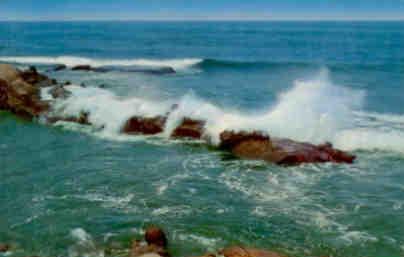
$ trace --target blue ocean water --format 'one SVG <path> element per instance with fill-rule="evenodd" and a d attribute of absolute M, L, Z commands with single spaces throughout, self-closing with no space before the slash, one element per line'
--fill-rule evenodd
<path fill-rule="evenodd" d="M 127 247 L 131 238 L 138 236 L 146 224 L 158 224 L 168 230 L 173 254 L 180 256 L 194 256 L 232 244 L 242 244 L 277 250 L 293 256 L 358 256 L 391 257 L 404 255 L 404 172 L 404 51 L 404 22 L 34 22 L 1 22 L 0 27 L 0 61 L 24 67 L 35 65 L 43 72 L 62 81 L 67 79 L 76 85 L 85 83 L 87 88 L 72 87 L 73 97 L 66 102 L 60 102 L 56 111 L 67 114 L 87 110 L 94 127 L 88 128 L 72 124 L 57 124 L 54 128 L 24 121 L 5 113 L 0 114 L 0 240 L 15 244 L 13 255 L 68 256 L 99 256 L 103 250 L 117 244 Z M 317 143 L 330 141 L 339 148 L 353 152 L 359 157 L 354 165 L 307 165 L 299 167 L 279 167 L 265 163 L 237 160 L 195 142 L 172 142 L 164 135 L 152 138 L 121 136 L 118 132 L 126 118 L 133 114 L 152 115 L 162 113 L 173 103 L 180 103 L 180 115 L 208 119 L 208 132 L 214 139 L 223 128 L 261 129 L 273 135 Z M 46 72 L 54 64 L 90 64 L 97 67 L 112 66 L 120 68 L 113 72 L 101 73 L 70 71 Z M 162 75 L 129 72 L 124 70 L 135 67 L 158 68 L 171 67 L 177 73 Z M 178 117 L 172 117 L 167 130 L 176 123 Z M 112 251 L 111 256 L 126 254 Z"/>

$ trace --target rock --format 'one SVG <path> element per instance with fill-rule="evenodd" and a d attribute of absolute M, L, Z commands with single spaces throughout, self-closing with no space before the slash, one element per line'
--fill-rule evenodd
<path fill-rule="evenodd" d="M 65 89 L 62 85 L 58 85 L 58 86 L 53 87 L 49 92 L 55 100 L 56 99 L 58 98 L 65 99 L 71 96 L 71 92 Z"/>
<path fill-rule="evenodd" d="M 23 71 L 20 73 L 20 77 L 26 82 L 29 84 L 33 85 L 40 84 L 45 86 L 48 85 L 52 85 L 53 80 L 50 79 L 46 76 L 37 72 L 37 69 L 33 66 L 32 66 L 27 70 Z"/>
<path fill-rule="evenodd" d="M 262 133 L 258 131 L 249 132 L 243 131 L 239 132 L 229 131 L 225 131 L 220 134 L 220 143 L 219 147 L 222 149 L 228 150 L 238 157 L 246 159 L 253 159 L 264 160 L 268 161 L 273 162 L 275 157 L 271 140 L 269 136 Z"/>
<path fill-rule="evenodd" d="M 89 65 L 77 65 L 73 67 L 70 69 L 74 71 L 80 70 L 83 71 L 91 71 L 93 68 Z"/>
<path fill-rule="evenodd" d="M 20 78 L 20 72 L 12 66 L 7 64 L 0 64 L 0 78 L 4 80 L 8 83 L 10 83 L 17 79 L 18 78 Z"/>
<path fill-rule="evenodd" d="M 133 116 L 135 117 L 130 118 L 125 124 L 122 129 L 122 132 L 128 134 L 137 134 L 152 135 L 157 134 L 163 132 L 166 119 L 166 118 L 162 116 L 152 117 L 152 118 Z"/>
<path fill-rule="evenodd" d="M 153 244 L 162 247 L 166 247 L 167 245 L 167 239 L 165 234 L 163 230 L 157 227 L 153 226 L 148 228 L 147 229 L 145 233 L 145 238 L 146 242 L 150 245 Z"/>
<path fill-rule="evenodd" d="M 171 135 L 171 137 L 176 138 L 191 138 L 200 139 L 202 136 L 205 123 L 204 121 L 199 120 L 195 120 L 187 118 L 184 118 L 181 124 L 175 129 Z"/>
<path fill-rule="evenodd" d="M 66 86 L 71 85 L 71 82 L 69 81 L 65 81 L 63 84 L 63 86 Z"/>
<path fill-rule="evenodd" d="M 53 69 L 53 71 L 59 71 L 64 70 L 68 67 L 64 64 L 60 64 L 56 65 Z"/>
<path fill-rule="evenodd" d="M 167 250 L 163 247 L 158 246 L 154 244 L 150 245 L 146 243 L 135 240 L 132 244 L 132 245 L 130 253 L 130 257 L 168 257 L 170 256 Z"/>
<path fill-rule="evenodd" d="M 90 113 L 85 112 L 81 112 L 78 117 L 71 116 L 69 117 L 51 116 L 46 117 L 46 122 L 50 123 L 51 124 L 55 123 L 59 121 L 71 122 L 80 124 L 85 125 L 91 125 L 91 123 L 88 118 L 89 114 Z"/>
<path fill-rule="evenodd" d="M 246 159 L 264 160 L 270 162 L 282 165 L 298 165 L 304 163 L 321 163 L 325 162 L 344 163 L 353 163 L 355 156 L 333 148 L 331 144 L 326 144 L 317 146 L 312 144 L 294 141 L 289 139 L 273 138 L 256 131 L 252 132 L 240 131 L 242 132 L 225 131 L 220 134 L 221 143 L 219 147 L 222 149 L 228 150 L 238 157 Z"/>
<path fill-rule="evenodd" d="M 270 251 L 257 249 L 253 248 L 248 248 L 237 246 L 232 247 L 226 248 L 220 251 L 219 253 L 225 257 L 285 257 L 285 255 Z"/>
<path fill-rule="evenodd" d="M 304 163 L 321 163 L 325 162 L 344 163 L 352 163 L 356 157 L 354 156 L 339 150 L 332 148 L 331 144 L 320 145 L 318 146 L 312 144 L 299 142 L 294 141 L 289 139 L 285 139 L 273 138 L 272 142 L 275 149 L 275 152 L 279 153 L 279 160 L 275 163 L 286 165 L 296 165 Z"/>
<path fill-rule="evenodd" d="M 0 253 L 4 253 L 9 251 L 11 247 L 9 246 L 11 245 L 0 243 Z"/>
<path fill-rule="evenodd" d="M 80 87 L 85 88 L 87 87 L 85 83 L 81 83 L 80 86 Z"/>

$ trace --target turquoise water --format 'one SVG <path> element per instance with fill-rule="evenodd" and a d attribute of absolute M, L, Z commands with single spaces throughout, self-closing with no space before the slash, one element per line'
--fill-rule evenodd
<path fill-rule="evenodd" d="M 43 73 L 54 63 L 77 64 L 88 63 L 94 66 L 139 67 L 172 67 L 178 73 L 171 75 L 156 75 L 118 71 L 103 73 L 91 73 L 67 71 L 47 73 L 59 80 L 69 80 L 74 84 L 86 83 L 87 88 L 71 87 L 73 98 L 58 103 L 56 112 L 71 114 L 83 109 L 89 111 L 93 127 L 88 128 L 66 123 L 49 126 L 24 121 L 6 113 L 0 114 L 0 241 L 14 244 L 13 256 L 100 256 L 102 250 L 117 244 L 123 249 L 149 224 L 158 224 L 168 231 L 173 253 L 177 256 L 194 256 L 231 244 L 243 244 L 276 250 L 294 256 L 351 256 L 392 257 L 404 255 L 404 109 L 402 105 L 404 98 L 404 23 L 396 22 L 345 23 L 271 22 L 256 23 L 236 22 L 151 23 L 128 22 L 77 22 L 71 23 L 0 23 L 0 61 L 14 63 L 23 68 L 34 63 Z M 126 118 L 135 114 L 150 115 L 164 113 L 171 104 L 180 102 L 178 117 L 168 119 L 172 125 L 183 115 L 209 120 L 208 132 L 214 139 L 222 128 L 242 128 L 266 130 L 272 135 L 317 143 L 330 141 L 339 148 L 353 152 L 359 157 L 354 165 L 306 165 L 298 167 L 281 167 L 257 161 L 239 160 L 198 142 L 168 140 L 165 134 L 155 137 L 132 137 L 119 135 L 119 129 Z M 111 256 L 122 254 L 112 251 Z"/>

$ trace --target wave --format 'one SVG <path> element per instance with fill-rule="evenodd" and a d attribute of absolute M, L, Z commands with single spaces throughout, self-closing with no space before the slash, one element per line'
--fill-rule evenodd
<path fill-rule="evenodd" d="M 394 151 L 404 153 L 404 116 L 370 113 L 362 111 L 366 95 L 364 91 L 349 88 L 334 84 L 329 77 L 328 70 L 324 69 L 316 76 L 308 80 L 297 80 L 291 89 L 279 95 L 276 103 L 258 112 L 248 112 L 220 107 L 193 94 L 187 94 L 178 99 L 147 99 L 143 97 L 119 97 L 106 89 L 74 86 L 69 87 L 73 94 L 70 98 L 58 101 L 55 105 L 55 112 L 61 116 L 78 115 L 82 110 L 90 113 L 89 118 L 91 123 L 102 129 L 100 133 L 104 136 L 121 139 L 120 131 L 127 119 L 132 116 L 145 116 L 150 117 L 169 113 L 164 131 L 160 136 L 167 139 L 185 116 L 206 121 L 205 132 L 213 144 L 218 144 L 220 133 L 225 130 L 260 130 L 266 132 L 274 137 L 284 137 L 306 142 L 321 143 L 327 141 L 344 150 L 375 150 Z M 170 111 L 174 103 L 178 106 L 174 111 Z"/>
<path fill-rule="evenodd" d="M 24 57 L 12 56 L 6 57 L 0 57 L 0 61 L 11 63 L 27 64 L 48 65 L 52 65 L 63 64 L 69 67 L 80 65 L 89 65 L 93 67 L 118 66 L 129 66 L 152 67 L 170 67 L 177 71 L 183 70 L 191 67 L 203 61 L 202 59 L 191 58 L 181 59 L 165 59 L 159 60 L 155 59 L 96 59 L 83 57 L 67 56 L 54 57 L 44 56 L 28 56 Z"/>

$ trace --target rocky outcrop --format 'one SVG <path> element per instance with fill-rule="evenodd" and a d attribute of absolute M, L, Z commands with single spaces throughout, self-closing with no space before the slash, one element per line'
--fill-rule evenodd
<path fill-rule="evenodd" d="M 342 151 L 333 148 L 331 144 L 318 145 L 318 146 L 312 144 L 294 141 L 289 139 L 271 138 L 268 136 L 256 131 L 250 132 L 243 131 L 239 132 L 229 131 L 223 131 L 220 136 L 220 148 L 230 151 L 236 156 L 241 158 L 248 159 L 264 160 L 270 162 L 285 165 L 295 165 L 305 163 L 319 163 L 323 162 L 346 163 L 352 163 L 356 157 L 354 156 Z"/>
<path fill-rule="evenodd" d="M 0 64 L 0 105 L 3 110 L 7 110 L 26 118 L 38 117 L 42 113 L 48 110 L 49 106 L 46 102 L 40 100 L 40 94 L 39 87 L 29 83 L 27 81 L 34 83 L 38 83 L 44 81 L 44 77 L 36 75 L 36 70 L 31 69 L 27 72 L 21 72 L 9 65 Z"/>
<path fill-rule="evenodd" d="M 184 118 L 179 126 L 172 132 L 171 137 L 174 138 L 188 138 L 199 139 L 202 137 L 204 128 L 205 122 L 200 120 L 195 120 L 188 118 Z"/>
<path fill-rule="evenodd" d="M 137 240 L 133 241 L 130 253 L 130 257 L 168 257 L 170 256 L 167 250 L 167 238 L 163 230 L 154 226 L 147 229 L 145 233 L 145 241 L 141 241 Z"/>
<path fill-rule="evenodd" d="M 150 118 L 144 117 L 140 117 L 134 116 L 136 117 L 132 117 L 127 121 L 122 129 L 122 132 L 126 134 L 135 134 L 154 135 L 163 132 L 166 119 L 165 117 L 161 116 L 154 117 Z"/>
<path fill-rule="evenodd" d="M 39 74 L 37 70 L 35 67 L 31 66 L 29 69 L 24 71 L 20 72 L 19 76 L 27 83 L 33 85 L 37 87 L 47 87 L 52 86 L 57 84 L 57 82 L 55 79 L 51 79 L 48 77 L 40 73 Z"/>

